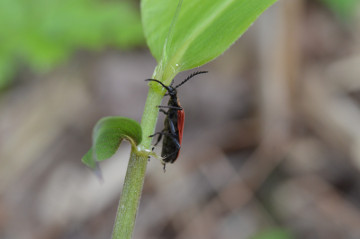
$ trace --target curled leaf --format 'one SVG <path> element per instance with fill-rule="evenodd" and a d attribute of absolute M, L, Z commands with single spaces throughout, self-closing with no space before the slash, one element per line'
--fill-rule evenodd
<path fill-rule="evenodd" d="M 109 158 L 115 154 L 121 143 L 124 139 L 129 141 L 134 148 L 140 143 L 142 139 L 142 132 L 141 127 L 139 123 L 129 118 L 121 117 L 105 117 L 98 121 L 93 130 L 93 144 L 90 150 L 86 153 L 81 161 L 89 167 L 94 169 L 96 166 L 96 162 L 104 160 Z"/>

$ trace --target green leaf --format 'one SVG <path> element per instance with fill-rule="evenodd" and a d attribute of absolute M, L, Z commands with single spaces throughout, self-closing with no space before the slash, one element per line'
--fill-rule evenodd
<path fill-rule="evenodd" d="M 132 147 L 136 147 L 140 143 L 142 139 L 142 132 L 141 127 L 139 123 L 131 119 L 123 117 L 105 117 L 98 121 L 93 130 L 93 143 L 92 147 L 85 155 L 82 159 L 82 162 L 91 168 L 95 169 L 97 161 L 102 161 L 109 158 L 115 154 L 121 143 L 125 139 L 129 141 L 132 145 Z"/>
<path fill-rule="evenodd" d="M 171 24 L 177 8 L 178 1 L 160 0 L 142 0 L 141 5 L 141 11 L 144 33 L 149 47 L 154 57 L 155 57 L 163 71 L 170 70 L 176 73 L 203 65 L 221 54 L 242 35 L 259 16 L 264 11 L 277 0 L 183 0 L 182 5 L 179 9 L 178 15 Z M 170 33 L 168 31 L 172 25 Z"/>

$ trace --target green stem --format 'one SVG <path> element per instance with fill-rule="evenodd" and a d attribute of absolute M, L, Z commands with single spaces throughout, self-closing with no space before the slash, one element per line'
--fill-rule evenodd
<path fill-rule="evenodd" d="M 129 161 L 121 198 L 119 204 L 112 237 L 114 239 L 130 239 L 133 231 L 138 207 L 140 202 L 141 194 L 145 177 L 146 168 L 148 160 L 148 155 L 143 153 L 134 148 L 131 153 Z M 158 114 L 158 110 L 156 106 L 160 104 L 164 94 L 154 90 L 154 88 L 150 88 L 146 102 L 143 116 L 141 124 L 143 133 L 143 139 L 140 148 L 148 149 L 151 144 L 151 137 L 147 137 L 154 132 Z"/>

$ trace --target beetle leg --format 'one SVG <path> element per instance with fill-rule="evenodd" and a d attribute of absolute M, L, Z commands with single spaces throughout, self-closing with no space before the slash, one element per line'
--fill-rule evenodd
<path fill-rule="evenodd" d="M 178 151 L 179 149 L 180 151 L 181 146 L 177 138 L 171 133 L 162 133 L 165 135 L 169 136 L 175 144 Z M 171 154 L 166 156 L 167 157 L 172 155 L 178 152 L 175 152 Z"/>
<path fill-rule="evenodd" d="M 181 148 L 181 146 L 178 140 L 173 135 L 169 134 L 168 137 L 169 135 L 171 139 L 172 139 L 176 146 L 177 150 L 174 152 L 168 155 L 167 155 L 162 159 L 165 159 L 171 157 L 173 155 L 178 153 L 178 152 Z M 164 173 L 165 171 L 165 167 L 166 163 L 163 161 L 164 169 Z M 171 161 L 172 164 L 175 161 Z"/>
<path fill-rule="evenodd" d="M 176 132 L 174 124 L 168 117 L 167 119 L 169 123 L 170 129 L 171 135 L 170 133 L 171 136 L 176 135 Z"/>
<path fill-rule="evenodd" d="M 165 114 L 166 116 L 168 113 L 168 112 L 160 108 L 168 108 L 166 107 L 168 106 L 163 106 L 159 105 L 157 106 L 159 109 L 160 107 L 159 112 L 161 112 Z"/>
<path fill-rule="evenodd" d="M 155 134 L 148 137 L 151 137 L 157 135 L 159 135 L 158 139 L 154 146 L 156 146 L 159 142 L 161 139 L 163 135 L 169 136 L 173 141 L 176 145 L 177 149 L 180 149 L 181 147 L 180 143 L 179 142 L 175 136 L 171 133 L 163 132 L 157 132 L 159 133 L 155 133 Z"/>
<path fill-rule="evenodd" d="M 159 109 L 159 112 L 161 112 L 165 114 L 166 116 L 168 113 L 168 112 L 162 109 Z"/>
<path fill-rule="evenodd" d="M 149 137 L 153 137 L 157 135 L 159 135 L 157 140 L 152 149 L 153 151 L 156 145 L 157 147 L 157 145 L 160 141 L 161 140 L 163 135 L 164 135 L 164 132 L 162 131 L 160 132 L 158 132 L 154 134 L 149 136 Z"/>
<path fill-rule="evenodd" d="M 152 150 L 153 152 L 155 148 L 162 138 L 163 134 L 165 134 L 164 131 L 163 129 L 163 131 L 154 133 L 155 134 L 149 135 L 149 137 L 153 137 L 157 135 L 159 135 L 155 144 L 153 145 Z M 150 154 L 148 157 L 148 161 L 150 161 Z"/>
<path fill-rule="evenodd" d="M 183 108 L 179 106 L 162 106 L 160 105 L 156 107 L 161 108 L 167 108 L 171 109 L 182 110 Z"/>
<path fill-rule="evenodd" d="M 151 150 L 153 150 L 156 145 L 157 147 L 157 144 L 161 141 L 163 134 L 164 133 L 160 133 L 156 142 L 154 145 L 153 149 Z"/>
<path fill-rule="evenodd" d="M 170 137 L 176 145 L 177 149 L 180 150 L 181 146 L 179 142 L 176 137 L 175 137 L 171 135 Z"/>
<path fill-rule="evenodd" d="M 174 124 L 173 123 L 170 119 L 168 119 L 170 128 L 170 133 L 163 133 L 169 136 L 175 144 L 177 148 L 177 152 L 176 150 L 175 152 L 171 154 L 166 156 L 167 157 L 172 156 L 172 155 L 177 153 L 178 151 L 179 149 L 180 151 L 181 146 L 176 136 L 177 136 Z"/>
<path fill-rule="evenodd" d="M 166 163 L 163 162 L 163 172 L 166 173 Z"/>
<path fill-rule="evenodd" d="M 153 137 L 160 134 L 163 134 L 163 131 L 159 132 L 157 132 L 151 135 L 149 135 L 149 137 Z"/>

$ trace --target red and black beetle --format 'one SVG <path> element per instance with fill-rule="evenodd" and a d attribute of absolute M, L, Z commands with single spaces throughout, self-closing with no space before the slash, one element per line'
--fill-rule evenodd
<path fill-rule="evenodd" d="M 150 137 L 154 137 L 155 135 L 159 135 L 154 147 L 158 144 L 164 135 L 161 157 L 164 165 L 165 170 L 165 163 L 174 163 L 178 157 L 180 151 L 183 134 L 184 125 L 185 117 L 185 113 L 179 102 L 176 89 L 182 85 L 193 77 L 199 74 L 207 73 L 207 71 L 200 71 L 193 73 L 184 80 L 179 84 L 173 88 L 174 79 L 169 86 L 164 85 L 163 83 L 155 79 L 148 79 L 145 81 L 153 81 L 158 83 L 167 90 L 168 94 L 165 94 L 170 96 L 167 106 L 157 106 L 161 109 L 159 111 L 165 114 L 166 116 L 164 123 L 164 129 L 161 131 L 149 136 Z M 166 112 L 163 108 L 169 109 Z"/>

